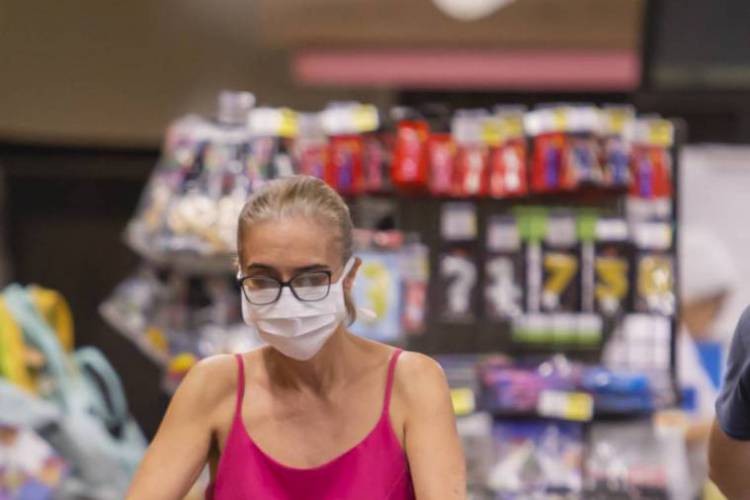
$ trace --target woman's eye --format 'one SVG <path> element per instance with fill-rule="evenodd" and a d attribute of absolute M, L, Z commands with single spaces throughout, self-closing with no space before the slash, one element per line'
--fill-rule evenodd
<path fill-rule="evenodd" d="M 278 288 L 279 284 L 276 280 L 270 278 L 258 277 L 250 277 L 245 282 L 249 288 L 258 290 L 261 289 Z"/>
<path fill-rule="evenodd" d="M 327 284 L 328 280 L 328 275 L 324 273 L 312 273 L 299 276 L 294 279 L 293 285 L 297 287 L 312 287 L 323 286 Z"/>

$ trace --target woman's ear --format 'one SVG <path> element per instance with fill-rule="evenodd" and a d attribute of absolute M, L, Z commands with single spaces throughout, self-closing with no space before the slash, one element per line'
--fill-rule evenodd
<path fill-rule="evenodd" d="M 352 267 L 347 275 L 344 279 L 344 289 L 348 291 L 351 290 L 358 271 L 362 263 L 361 258 L 355 257 L 354 263 Z"/>

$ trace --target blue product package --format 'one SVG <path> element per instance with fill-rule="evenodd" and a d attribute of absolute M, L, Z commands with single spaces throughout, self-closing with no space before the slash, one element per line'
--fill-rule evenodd
<path fill-rule="evenodd" d="M 374 319 L 358 313 L 358 319 L 351 327 L 352 333 L 374 340 L 386 342 L 395 342 L 402 336 L 401 313 L 403 304 L 402 291 L 402 279 L 399 254 L 395 252 L 373 251 L 364 251 L 357 254 L 363 261 L 356 278 L 352 293 L 354 301 L 357 307 L 363 308 L 375 313 Z"/>

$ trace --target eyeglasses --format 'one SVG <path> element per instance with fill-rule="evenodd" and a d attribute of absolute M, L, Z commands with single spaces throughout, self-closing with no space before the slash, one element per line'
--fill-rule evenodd
<path fill-rule="evenodd" d="M 325 270 L 320 271 L 311 271 L 300 274 L 287 281 L 282 281 L 269 276 L 247 276 L 237 278 L 246 299 L 253 305 L 268 305 L 277 301 L 280 297 L 284 287 L 288 287 L 297 299 L 304 302 L 313 302 L 325 299 L 330 292 L 332 272 Z"/>

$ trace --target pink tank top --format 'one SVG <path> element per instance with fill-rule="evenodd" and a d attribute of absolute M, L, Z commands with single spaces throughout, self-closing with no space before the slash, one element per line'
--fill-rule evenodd
<path fill-rule="evenodd" d="M 414 500 L 414 493 L 407 458 L 391 426 L 389 415 L 389 406 L 396 362 L 401 351 L 397 349 L 390 359 L 383 406 L 380 418 L 375 426 L 361 442 L 346 452 L 319 467 L 302 469 L 286 466 L 276 461 L 257 446 L 247 433 L 241 414 L 245 383 L 243 358 L 237 354 L 238 368 L 238 386 L 233 423 L 217 469 L 216 480 L 211 496 L 216 500 L 242 499 L 287 500 Z"/>

